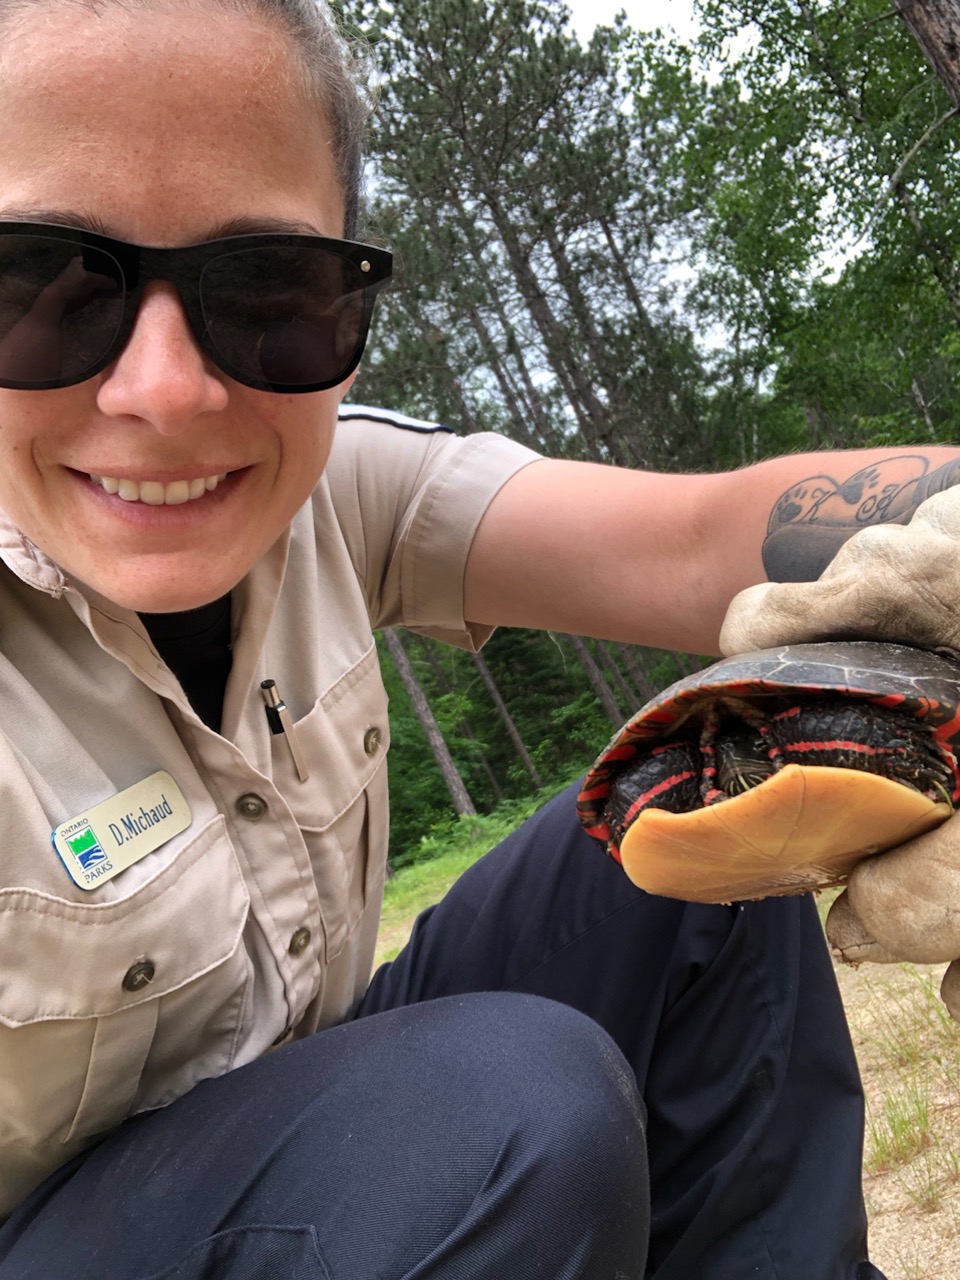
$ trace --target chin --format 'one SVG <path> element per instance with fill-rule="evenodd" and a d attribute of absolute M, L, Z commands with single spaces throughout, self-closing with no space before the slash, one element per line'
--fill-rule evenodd
<path fill-rule="evenodd" d="M 193 581 L 185 574 L 173 582 L 148 584 L 143 579 L 127 584 L 119 584 L 115 581 L 101 584 L 95 580 L 85 579 L 87 585 L 117 606 L 139 613 L 174 613 L 199 608 L 229 593 L 236 584 L 230 580 L 213 583 Z"/>

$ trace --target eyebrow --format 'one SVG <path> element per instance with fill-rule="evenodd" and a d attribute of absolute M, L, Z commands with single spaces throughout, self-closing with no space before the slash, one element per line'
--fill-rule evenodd
<path fill-rule="evenodd" d="M 5 206 L 0 209 L 0 219 L 5 221 L 26 222 L 37 222 L 77 228 L 104 235 L 109 234 L 103 223 L 96 217 L 73 210 L 58 210 L 27 206 Z"/>
<path fill-rule="evenodd" d="M 202 240 L 212 240 L 247 234 L 300 234 L 318 236 L 322 234 L 317 227 L 306 221 L 267 216 L 243 215 L 220 222 L 209 228 L 202 236 Z M 116 239 L 123 239 L 98 217 L 78 210 L 51 209 L 26 206 L 9 206 L 0 208 L 0 220 L 7 221 L 44 223 L 75 228 Z"/>

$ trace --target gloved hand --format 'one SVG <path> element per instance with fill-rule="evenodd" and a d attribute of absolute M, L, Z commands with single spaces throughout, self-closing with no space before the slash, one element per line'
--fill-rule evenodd
<path fill-rule="evenodd" d="M 873 525 L 854 534 L 842 547 L 817 581 L 805 583 L 763 583 L 738 593 L 728 610 L 720 636 L 721 652 L 728 655 L 785 644 L 841 638 L 878 639 L 944 652 L 960 658 L 960 485 L 938 493 L 920 505 L 908 525 Z"/>
<path fill-rule="evenodd" d="M 886 963 L 901 961 L 935 964 L 950 961 L 941 984 L 941 995 L 951 1015 L 960 1022 L 960 947 L 960 815 L 955 815 L 940 827 L 896 849 L 862 862 L 852 873 L 846 890 L 835 900 L 826 920 L 826 935 L 836 957 L 854 966 L 863 962 Z"/>
<path fill-rule="evenodd" d="M 810 583 L 767 583 L 742 591 L 731 604 L 721 634 L 721 651 L 730 654 L 787 644 L 846 637 L 899 642 L 960 657 L 960 488 L 952 487 L 926 500 L 908 525 L 879 525 L 859 531 L 844 545 L 818 581 Z M 838 956 L 849 962 L 907 960 L 917 963 L 950 962 L 940 991 L 951 1014 L 960 1021 L 960 818 L 959 813 L 938 828 L 892 851 L 860 863 L 827 919 L 827 935 Z"/>

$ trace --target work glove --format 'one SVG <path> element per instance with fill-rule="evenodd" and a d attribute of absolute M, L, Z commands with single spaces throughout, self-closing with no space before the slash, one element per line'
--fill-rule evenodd
<path fill-rule="evenodd" d="M 739 592 L 729 607 L 720 636 L 721 652 L 731 655 L 784 644 L 846 638 L 875 639 L 939 651 L 960 660 L 960 490 L 960 485 L 940 492 L 921 504 L 908 524 L 875 525 L 859 531 L 844 544 L 816 582 L 763 583 Z"/>
<path fill-rule="evenodd" d="M 876 639 L 930 649 L 960 660 L 960 487 L 951 487 L 923 502 L 908 525 L 878 525 L 859 531 L 846 542 L 816 583 L 766 583 L 743 590 L 730 605 L 720 637 L 721 649 L 727 655 L 787 644 L 843 638 Z M 953 1018 L 960 1019 L 960 814 L 956 814 L 938 828 L 858 866 L 828 915 L 827 936 L 839 958 L 851 963 L 906 960 L 918 963 L 949 963 L 940 992 Z"/>

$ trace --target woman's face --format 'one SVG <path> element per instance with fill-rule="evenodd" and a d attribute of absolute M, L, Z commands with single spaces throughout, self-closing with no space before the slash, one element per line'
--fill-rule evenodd
<path fill-rule="evenodd" d="M 242 16 L 173 1 L 144 10 L 107 5 L 96 18 L 84 7 L 56 3 L 35 5 L 3 35 L 0 63 L 0 219 L 62 220 L 140 244 L 175 247 L 238 232 L 292 231 L 341 236 L 343 206 L 326 126 L 297 87 L 288 46 L 274 30 Z M 296 397 L 256 391 L 236 383 L 210 363 L 194 343 L 173 287 L 161 282 L 148 285 L 130 342 L 112 366 L 88 382 L 65 389 L 31 392 L 0 390 L 0 505 L 28 537 L 73 576 L 124 607 L 157 612 L 195 607 L 229 591 L 276 539 L 315 486 L 328 457 L 343 387 Z"/>

